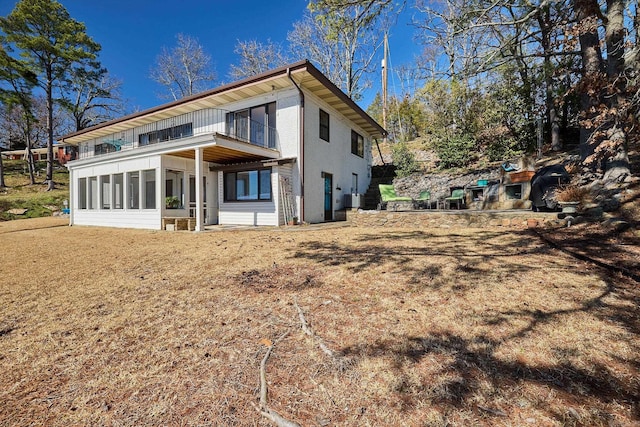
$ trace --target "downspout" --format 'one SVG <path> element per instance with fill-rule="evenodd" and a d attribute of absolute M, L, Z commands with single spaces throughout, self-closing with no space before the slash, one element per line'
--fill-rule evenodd
<path fill-rule="evenodd" d="M 304 197 L 304 104 L 305 99 L 304 94 L 299 85 L 292 79 L 290 68 L 287 68 L 287 76 L 291 81 L 298 91 L 300 96 L 300 127 L 299 141 L 300 145 L 299 150 L 300 184 L 300 220 L 303 224 L 305 220 Z"/>

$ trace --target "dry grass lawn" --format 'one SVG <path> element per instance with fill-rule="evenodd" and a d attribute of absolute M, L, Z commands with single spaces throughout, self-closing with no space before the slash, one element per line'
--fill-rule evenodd
<path fill-rule="evenodd" d="M 640 424 L 639 254 L 637 243 L 595 240 L 581 249 L 566 231 L 539 235 L 528 230 L 488 229 L 363 229 L 344 227 L 300 227 L 292 229 L 229 230 L 202 233 L 141 231 L 64 226 L 64 219 L 47 218 L 0 223 L 0 426 L 46 425 L 50 426 L 97 425 L 131 426 L 180 425 L 269 426 L 252 405 L 259 399 L 259 368 L 268 344 L 289 333 L 275 345 L 266 366 L 269 406 L 285 417 L 304 426 L 572 426 L 628 426 Z M 304 335 L 296 303 L 317 336 Z M 332 358 L 319 347 L 322 342 L 335 354 Z"/>

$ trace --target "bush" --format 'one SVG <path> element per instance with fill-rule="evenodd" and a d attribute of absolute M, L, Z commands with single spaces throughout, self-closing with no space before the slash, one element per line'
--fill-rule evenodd
<path fill-rule="evenodd" d="M 419 170 L 419 166 L 415 158 L 415 156 L 404 142 L 394 143 L 392 147 L 392 160 L 395 167 L 396 177 L 406 177 Z"/>
<path fill-rule="evenodd" d="M 445 169 L 455 167 L 463 167 L 468 165 L 473 159 L 476 147 L 476 142 L 474 138 L 468 135 L 456 134 L 447 134 L 436 139 L 434 146 L 440 160 L 440 167 Z"/>

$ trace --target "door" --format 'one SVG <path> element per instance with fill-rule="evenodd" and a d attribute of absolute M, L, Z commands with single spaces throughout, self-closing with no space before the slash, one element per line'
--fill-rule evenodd
<path fill-rule="evenodd" d="M 332 189 L 333 185 L 332 184 L 332 175 L 324 172 L 324 217 L 325 221 L 333 221 L 333 215 L 332 202 L 333 198 Z"/>

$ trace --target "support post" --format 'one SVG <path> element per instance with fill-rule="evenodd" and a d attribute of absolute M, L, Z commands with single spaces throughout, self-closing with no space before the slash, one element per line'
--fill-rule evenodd
<path fill-rule="evenodd" d="M 196 212 L 195 216 L 196 218 L 195 231 L 199 232 L 203 230 L 203 194 L 202 177 L 203 175 L 202 170 L 202 166 L 203 148 L 195 148 L 195 172 L 196 208 Z"/>

